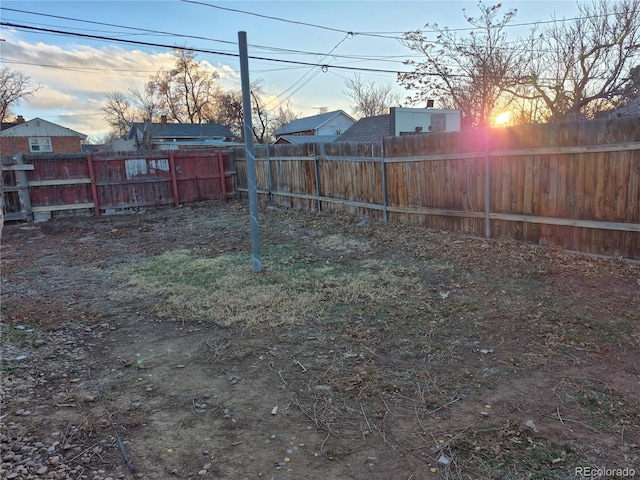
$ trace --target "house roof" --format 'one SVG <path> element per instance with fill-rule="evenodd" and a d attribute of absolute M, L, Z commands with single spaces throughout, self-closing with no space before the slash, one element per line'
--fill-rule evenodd
<path fill-rule="evenodd" d="M 279 136 L 297 132 L 301 132 L 313 130 L 316 130 L 334 118 L 340 115 L 343 115 L 355 122 L 354 119 L 342 110 L 337 110 L 295 120 L 275 131 L 274 135 Z"/>
<path fill-rule="evenodd" d="M 327 143 L 335 141 L 339 137 L 336 135 L 283 135 L 278 138 L 278 140 L 283 139 L 289 143 L 293 144 L 314 143 Z"/>
<path fill-rule="evenodd" d="M 0 127 L 0 131 L 3 131 L 9 128 L 11 128 L 19 124 L 16 122 L 1 122 Z"/>
<path fill-rule="evenodd" d="M 86 139 L 87 135 L 81 133 L 54 123 L 39 118 L 35 118 L 25 122 L 17 124 L 1 131 L 0 136 L 7 137 L 78 137 L 82 140 Z"/>
<path fill-rule="evenodd" d="M 335 142 L 380 142 L 383 137 L 391 136 L 390 115 L 387 114 L 362 118 L 337 138 Z"/>
<path fill-rule="evenodd" d="M 171 138 L 180 139 L 209 138 L 223 138 L 232 137 L 233 135 L 230 129 L 218 123 L 204 123 L 200 124 L 180 123 L 151 123 L 151 137 L 155 139 Z M 142 137 L 144 132 L 145 126 L 145 122 L 134 122 L 131 127 L 128 138 Z"/>
<path fill-rule="evenodd" d="M 611 117 L 620 117 L 629 116 L 640 115 L 640 97 L 639 97 L 632 100 L 626 105 L 622 107 L 615 110 L 608 115 Z"/>

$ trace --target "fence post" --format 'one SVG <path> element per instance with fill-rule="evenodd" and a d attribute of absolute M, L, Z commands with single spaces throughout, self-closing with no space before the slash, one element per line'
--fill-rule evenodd
<path fill-rule="evenodd" d="M 267 152 L 267 158 L 268 174 L 268 178 L 269 186 L 268 184 L 269 195 L 269 199 L 270 203 L 273 203 L 273 184 L 272 167 L 270 153 L 270 146 L 268 142 L 266 146 Z"/>
<path fill-rule="evenodd" d="M 490 161 L 490 148 L 488 136 L 488 133 L 485 133 L 485 190 L 484 194 L 485 214 L 485 237 L 490 239 L 491 235 L 491 221 L 490 217 L 491 211 L 491 190 L 491 181 L 490 176 L 491 172 Z"/>
<path fill-rule="evenodd" d="M 224 200 L 227 200 L 226 183 L 226 179 L 223 156 L 221 152 L 216 152 L 216 157 L 220 174 L 220 181 L 221 193 Z"/>
<path fill-rule="evenodd" d="M 231 174 L 232 192 L 235 198 L 241 198 L 241 194 L 239 190 L 238 183 L 238 178 L 236 156 L 236 148 L 231 148 L 225 152 L 229 155 L 229 159 Z"/>
<path fill-rule="evenodd" d="M 383 198 L 383 219 L 386 224 L 388 220 L 387 203 L 388 205 L 387 188 L 386 166 L 385 159 L 385 138 L 382 136 L 381 159 L 382 161 L 381 166 Z"/>
<path fill-rule="evenodd" d="M 372 171 L 371 186 L 372 190 L 369 195 L 370 203 L 375 203 L 375 167 L 376 163 L 375 154 L 375 149 L 376 145 L 372 143 L 371 148 L 371 163 Z"/>
<path fill-rule="evenodd" d="M 316 193 L 317 197 L 317 206 L 318 212 L 321 212 L 321 198 L 320 179 L 318 161 L 316 149 L 316 143 L 313 143 L 314 170 L 315 172 Z"/>
<path fill-rule="evenodd" d="M 30 196 L 30 189 L 28 185 L 28 180 L 26 170 L 19 170 L 15 172 L 16 184 L 19 187 L 18 194 L 21 212 L 24 211 L 25 215 L 25 218 L 29 218 L 32 214 L 32 208 Z M 17 156 L 16 163 L 19 165 L 24 165 L 23 153 Z"/>
<path fill-rule="evenodd" d="M 179 192 L 177 184 L 177 179 L 175 163 L 174 152 L 173 150 L 169 152 L 169 160 L 171 176 L 173 194 L 174 198 L 174 204 L 176 208 L 180 205 Z"/>
<path fill-rule="evenodd" d="M 97 190 L 96 181 L 93 163 L 92 155 L 90 152 L 87 156 L 87 164 L 89 173 L 91 189 L 94 206 L 94 211 L 97 216 L 100 216 L 100 211 Z"/>

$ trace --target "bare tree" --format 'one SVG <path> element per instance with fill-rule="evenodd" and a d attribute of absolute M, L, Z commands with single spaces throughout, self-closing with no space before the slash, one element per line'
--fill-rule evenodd
<path fill-rule="evenodd" d="M 102 109 L 105 114 L 105 120 L 109 123 L 112 128 L 112 134 L 117 138 L 125 138 L 134 122 L 144 122 L 148 125 L 157 119 L 159 107 L 156 99 L 150 89 L 148 84 L 142 89 L 133 84 L 128 86 L 127 93 L 114 91 L 107 94 Z"/>
<path fill-rule="evenodd" d="M 580 15 L 571 21 L 554 22 L 538 33 L 533 34 L 529 42 L 533 45 L 530 58 L 526 63 L 530 69 L 521 81 L 519 96 L 532 101 L 542 101 L 546 108 L 545 119 L 554 121 L 572 120 L 593 117 L 596 112 L 610 107 L 615 104 L 616 98 L 629 93 L 626 89 L 634 87 L 628 83 L 638 74 L 634 60 L 640 48 L 640 0 L 623 0 L 616 2 L 605 0 L 596 0 L 591 4 L 578 3 Z"/>
<path fill-rule="evenodd" d="M 268 142 L 268 135 L 269 125 L 271 121 L 271 112 L 266 107 L 264 100 L 264 92 L 261 79 L 256 81 L 252 82 L 250 90 L 252 110 L 252 123 L 254 138 L 256 142 L 263 144 Z"/>
<path fill-rule="evenodd" d="M 242 92 L 238 90 L 221 91 L 217 94 L 212 119 L 217 122 L 228 127 L 237 138 L 243 138 L 243 111 Z"/>
<path fill-rule="evenodd" d="M 132 104 L 130 98 L 122 92 L 114 91 L 107 94 L 102 109 L 105 114 L 104 119 L 108 122 L 117 138 L 124 138 L 127 134 L 132 124 L 136 119 L 138 113 Z"/>
<path fill-rule="evenodd" d="M 364 81 L 357 73 L 351 78 L 346 80 L 344 93 L 354 101 L 353 110 L 354 115 L 361 118 L 374 116 L 389 113 L 389 108 L 393 106 L 399 106 L 401 101 L 401 94 L 393 92 L 393 86 L 389 84 L 383 85 L 378 85 L 371 81 Z"/>
<path fill-rule="evenodd" d="M 216 97 L 219 87 L 217 83 L 218 75 L 215 71 L 206 70 L 196 59 L 194 52 L 183 49 L 174 50 L 175 64 L 172 69 L 162 69 L 152 77 L 147 86 L 148 90 L 156 96 L 161 113 L 166 115 L 174 121 L 180 123 L 200 123 L 207 122 L 211 119 L 213 110 L 212 100 Z"/>
<path fill-rule="evenodd" d="M 300 118 L 300 114 L 296 112 L 291 109 L 288 102 L 285 104 L 281 104 L 273 111 L 272 116 L 270 127 L 270 133 L 273 138 L 273 132 L 274 132 L 297 119 Z"/>
<path fill-rule="evenodd" d="M 275 109 L 271 108 L 266 100 L 262 80 L 259 79 L 251 83 L 250 89 L 252 109 L 252 123 L 254 140 L 258 143 L 267 143 L 273 139 L 273 132 L 288 123 L 300 117 L 300 115 L 291 110 L 288 104 L 284 105 L 280 104 Z M 244 125 L 242 92 L 238 89 L 228 91 L 221 91 L 216 102 L 215 121 L 228 126 L 237 138 L 244 138 Z"/>
<path fill-rule="evenodd" d="M 111 130 L 111 131 L 100 134 L 92 135 L 87 138 L 86 144 L 91 145 L 99 145 L 108 144 L 112 142 L 121 138 L 123 138 L 114 131 L 116 130 Z"/>
<path fill-rule="evenodd" d="M 22 72 L 5 67 L 0 68 L 0 121 L 4 121 L 11 112 L 11 108 L 20 104 L 21 101 L 28 101 L 42 87 L 38 86 L 32 87 L 30 84 L 31 78 Z"/>
<path fill-rule="evenodd" d="M 627 81 L 622 88 L 621 95 L 624 99 L 625 103 L 630 99 L 634 99 L 640 97 L 640 65 L 636 65 L 636 66 L 630 69 Z"/>
<path fill-rule="evenodd" d="M 162 69 L 152 76 L 142 89 L 131 85 L 126 93 L 112 92 L 107 95 L 103 110 L 109 123 L 120 136 L 125 135 L 133 122 L 145 121 L 148 125 L 163 115 L 177 123 L 208 123 L 214 121 L 228 126 L 237 137 L 243 138 L 243 109 L 242 94 L 240 90 L 222 91 L 217 82 L 217 74 L 206 69 L 196 61 L 193 52 L 178 49 L 174 53 L 177 61 L 173 69 Z M 270 109 L 265 97 L 262 80 L 255 80 L 251 85 L 253 132 L 255 140 L 260 143 L 268 142 L 276 124 L 296 116 L 288 108 L 280 107 L 276 110 Z M 140 147 L 147 147 L 150 130 L 148 126 L 144 128 L 145 138 L 139 140 Z"/>
<path fill-rule="evenodd" d="M 461 111 L 464 125 L 468 127 L 487 125 L 496 109 L 504 109 L 513 101 L 514 95 L 508 91 L 519 79 L 523 56 L 522 44 L 508 44 L 504 28 L 515 18 L 517 10 L 508 10 L 500 18 L 501 4 L 488 7 L 481 2 L 477 5 L 481 14 L 477 17 L 472 17 L 464 10 L 465 19 L 472 29 L 469 33 L 462 36 L 455 32 L 437 25 L 425 25 L 437 34 L 436 40 L 429 40 L 422 31 L 404 33 L 404 44 L 412 50 L 425 56 L 423 61 L 408 60 L 404 63 L 415 68 L 411 73 L 399 74 L 398 80 L 406 89 L 415 91 L 413 102 L 426 104 L 428 99 L 438 100 L 440 104 L 449 105 Z"/>

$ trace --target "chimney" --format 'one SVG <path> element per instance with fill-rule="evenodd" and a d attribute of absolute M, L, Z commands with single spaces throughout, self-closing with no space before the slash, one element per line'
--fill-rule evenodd
<path fill-rule="evenodd" d="M 167 116 L 168 115 L 161 115 L 161 123 L 163 124 L 167 124 L 168 121 Z"/>
<path fill-rule="evenodd" d="M 16 124 L 21 124 L 25 123 L 25 120 L 23 116 L 22 115 L 18 115 L 16 119 Z"/>

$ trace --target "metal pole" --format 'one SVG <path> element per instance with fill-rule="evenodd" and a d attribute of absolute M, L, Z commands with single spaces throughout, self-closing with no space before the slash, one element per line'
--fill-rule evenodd
<path fill-rule="evenodd" d="M 259 217 L 257 191 L 253 136 L 251 113 L 251 104 L 246 31 L 238 32 L 240 60 L 242 94 L 243 102 L 243 117 L 246 163 L 249 204 L 249 212 L 251 228 L 252 262 L 254 273 L 262 272 L 260 245 Z"/>

